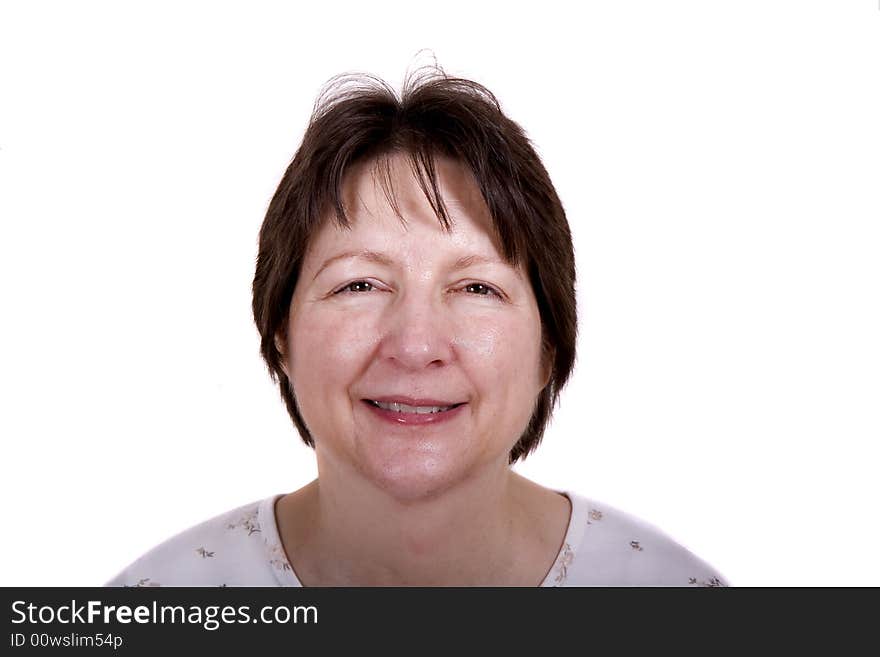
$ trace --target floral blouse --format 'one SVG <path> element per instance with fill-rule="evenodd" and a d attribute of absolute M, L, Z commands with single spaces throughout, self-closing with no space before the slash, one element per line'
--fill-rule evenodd
<path fill-rule="evenodd" d="M 105 586 L 302 586 L 282 546 L 275 519 L 275 502 L 285 494 L 277 494 L 224 513 L 182 532 L 151 549 L 107 582 Z M 566 535 L 556 560 L 540 586 L 728 586 L 727 581 L 715 570 L 654 526 L 624 512 L 573 493 L 562 492 L 571 502 L 572 509 Z"/>

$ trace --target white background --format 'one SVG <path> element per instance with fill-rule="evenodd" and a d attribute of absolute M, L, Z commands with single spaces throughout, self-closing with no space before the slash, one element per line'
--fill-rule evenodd
<path fill-rule="evenodd" d="M 420 48 L 430 48 L 447 72 L 485 83 L 535 142 L 565 205 L 576 240 L 580 326 L 578 366 L 540 450 L 518 469 L 546 486 L 579 492 L 648 519 L 712 564 L 736 585 L 880 585 L 877 475 L 880 431 L 880 13 L 876 0 L 780 1 L 469 2 L 439 4 L 210 2 L 3 2 L 0 11 L 0 270 L 3 316 L 0 345 L 3 551 L 1 585 L 99 585 L 160 540 L 220 512 L 307 483 L 315 474 L 313 454 L 302 445 L 261 362 L 249 305 L 257 235 L 270 196 L 301 138 L 317 92 L 330 77 L 344 71 L 371 71 L 398 87 Z"/>

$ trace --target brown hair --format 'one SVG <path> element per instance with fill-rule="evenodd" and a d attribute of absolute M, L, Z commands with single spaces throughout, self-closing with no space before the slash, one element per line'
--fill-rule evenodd
<path fill-rule="evenodd" d="M 261 339 L 261 352 L 273 381 L 277 381 L 288 412 L 305 443 L 314 448 L 314 441 L 301 416 L 282 364 L 283 355 L 276 344 L 276 336 L 286 336 L 289 307 L 309 241 L 329 216 L 342 227 L 351 226 L 342 204 L 344 173 L 351 164 L 376 158 L 379 163 L 391 153 L 406 153 L 421 188 L 444 229 L 450 230 L 450 219 L 437 185 L 434 154 L 447 156 L 469 168 L 488 207 L 505 258 L 515 268 L 524 258 L 541 317 L 544 354 L 553 360 L 550 379 L 538 396 L 530 422 L 509 454 L 511 464 L 531 453 L 539 443 L 561 392 L 572 371 L 576 354 L 577 323 L 574 253 L 569 225 L 562 205 L 547 172 L 523 130 L 503 113 L 496 97 L 486 87 L 469 80 L 451 77 L 436 66 L 419 69 L 406 77 L 400 98 L 385 81 L 367 74 L 342 74 L 331 79 L 317 99 L 302 142 L 271 200 L 259 236 L 259 249 L 253 286 L 253 314 Z M 389 182 L 382 186 L 392 208 L 403 222 Z"/>

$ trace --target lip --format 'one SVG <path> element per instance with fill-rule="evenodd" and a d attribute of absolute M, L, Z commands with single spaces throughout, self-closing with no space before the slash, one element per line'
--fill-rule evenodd
<path fill-rule="evenodd" d="M 423 414 L 398 412 L 377 407 L 365 399 L 361 402 L 379 419 L 396 425 L 415 426 L 434 425 L 450 421 L 459 416 L 466 404 L 462 403 L 454 408 L 443 412 Z M 430 400 L 430 404 L 421 401 L 417 404 L 409 404 L 416 406 L 445 406 L 451 404 L 445 403 L 436 403 Z M 399 401 L 400 398 L 396 398 L 391 401 Z M 385 401 L 383 398 L 374 401 Z"/>
<path fill-rule="evenodd" d="M 387 396 L 371 397 L 372 400 L 384 403 L 390 403 L 395 402 L 412 406 L 433 406 L 440 407 L 451 406 L 461 402 L 448 401 L 426 398 L 411 398 L 406 396 L 392 395 Z"/>

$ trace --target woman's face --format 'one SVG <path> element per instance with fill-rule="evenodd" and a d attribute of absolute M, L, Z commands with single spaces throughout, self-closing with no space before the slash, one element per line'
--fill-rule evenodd
<path fill-rule="evenodd" d="M 531 418 L 537 396 L 549 378 L 549 362 L 542 366 L 540 316 L 527 274 L 503 261 L 487 209 L 469 172 L 451 160 L 437 157 L 438 182 L 453 225 L 452 233 L 445 233 L 411 173 L 405 156 L 390 157 L 393 186 L 405 226 L 387 203 L 371 161 L 348 169 L 343 196 L 353 229 L 340 229 L 329 219 L 311 241 L 290 306 L 288 340 L 282 352 L 291 355 L 286 365 L 300 412 L 315 441 L 320 477 L 363 478 L 403 502 L 433 496 L 474 477 L 489 477 L 507 467 L 508 454 Z M 418 413 L 406 408 L 382 410 L 372 402 L 383 399 L 386 406 L 396 399 L 422 406 L 460 406 L 440 413 Z"/>

